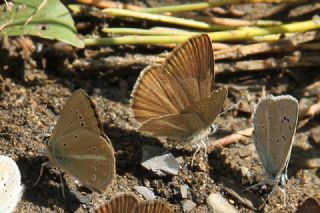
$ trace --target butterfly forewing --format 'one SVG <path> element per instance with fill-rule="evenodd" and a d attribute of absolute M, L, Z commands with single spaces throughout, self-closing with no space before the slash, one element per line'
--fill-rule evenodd
<path fill-rule="evenodd" d="M 291 96 L 286 95 L 276 97 L 270 96 L 260 101 L 255 111 L 253 120 L 254 124 L 254 139 L 257 150 L 263 166 L 269 178 L 276 179 L 281 175 L 289 160 L 293 141 L 293 137 L 295 133 L 298 115 L 298 101 Z"/>
<path fill-rule="evenodd" d="M 159 66 L 146 68 L 141 74 L 132 92 L 132 97 L 131 106 L 136 120 L 142 122 L 151 118 L 165 115 L 178 113 L 186 107 L 192 105 L 192 103 L 199 101 L 210 96 L 214 78 L 213 65 L 214 63 L 212 45 L 209 37 L 205 34 L 193 37 L 175 49 L 166 59 L 163 65 Z"/>
<path fill-rule="evenodd" d="M 86 92 L 80 89 L 74 92 L 71 97 L 67 102 L 60 116 L 51 138 L 48 144 L 48 156 L 53 164 L 74 176 L 82 182 L 85 186 L 94 191 L 101 192 L 111 183 L 115 175 L 115 164 L 114 151 L 110 141 L 100 128 L 99 122 L 95 111 L 94 106 Z"/>
<path fill-rule="evenodd" d="M 142 122 L 150 118 L 157 117 L 168 114 L 178 113 L 178 110 L 171 100 L 166 94 L 165 83 L 161 79 L 160 72 L 161 66 L 149 66 L 142 71 L 132 92 L 131 107 L 133 111 L 135 119 L 140 122 Z"/>
<path fill-rule="evenodd" d="M 131 213 L 173 213 L 173 212 L 166 203 L 160 201 L 156 201 L 154 200 L 152 201 L 143 201 L 136 205 Z"/>
<path fill-rule="evenodd" d="M 15 162 L 10 158 L 6 156 L 0 156 L 0 198 L 0 212 L 6 213 L 10 213 L 13 212 L 16 206 L 20 200 L 22 196 L 23 187 L 21 184 L 21 177 L 19 169 Z"/>
<path fill-rule="evenodd" d="M 138 204 L 139 201 L 137 197 L 130 193 L 123 193 L 125 194 L 118 195 L 114 197 L 109 201 L 99 207 L 100 208 L 95 209 L 95 213 L 132 213 L 132 211 L 135 205 Z"/>
<path fill-rule="evenodd" d="M 61 112 L 58 120 L 51 137 L 49 143 L 57 137 L 61 136 L 76 129 L 81 128 L 87 129 L 97 134 L 101 134 L 101 131 L 99 121 L 97 120 L 97 116 L 95 111 L 94 106 L 86 92 L 81 89 L 77 89 L 79 90 L 74 91 Z"/>
<path fill-rule="evenodd" d="M 183 108 L 206 97 L 210 96 L 214 79 L 214 64 L 212 44 L 210 39 L 207 34 L 202 34 L 193 37 L 188 40 L 184 43 L 176 48 L 172 52 L 164 62 L 162 72 L 168 74 L 172 79 L 172 84 L 170 84 L 172 89 L 173 95 L 180 91 L 180 87 L 184 90 L 185 96 L 178 97 L 186 100 L 179 100 L 184 103 Z M 174 86 L 179 85 L 179 88 Z"/>

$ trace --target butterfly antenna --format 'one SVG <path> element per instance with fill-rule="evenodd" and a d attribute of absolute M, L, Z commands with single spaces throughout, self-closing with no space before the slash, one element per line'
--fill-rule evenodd
<path fill-rule="evenodd" d="M 36 181 L 32 186 L 32 187 L 36 187 L 34 186 L 38 185 L 38 183 L 39 183 L 41 178 L 43 174 L 44 167 L 50 165 L 50 162 L 48 161 L 44 163 L 41 165 L 40 173 Z"/>

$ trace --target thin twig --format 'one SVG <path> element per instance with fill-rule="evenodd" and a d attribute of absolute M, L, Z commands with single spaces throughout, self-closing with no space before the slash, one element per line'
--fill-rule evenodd
<path fill-rule="evenodd" d="M 171 24 L 198 29 L 205 30 L 213 30 L 211 31 L 226 30 L 235 29 L 235 27 L 224 26 L 218 25 L 212 25 L 205 22 L 197 21 L 191 19 L 187 19 L 170 16 L 146 13 L 136 11 L 121 9 L 112 8 L 108 8 L 101 11 L 111 17 L 123 17 L 140 19 L 144 20 L 153 21 L 164 23 Z"/>
<path fill-rule="evenodd" d="M 278 69 L 298 67 L 320 66 L 320 58 L 319 54 L 310 55 L 302 56 L 299 53 L 284 57 L 280 59 L 276 58 L 270 58 L 258 60 L 252 60 L 227 63 L 215 63 L 215 73 L 222 73 L 235 72 L 246 71 L 244 72 L 251 71 L 267 70 Z"/>
<path fill-rule="evenodd" d="M 297 49 L 299 44 L 308 42 L 313 40 L 320 39 L 320 33 L 316 31 L 309 31 L 311 32 L 307 32 L 299 34 L 295 34 L 279 41 L 277 41 L 272 43 L 268 42 L 253 44 L 230 48 L 215 52 L 215 58 L 216 60 L 227 59 L 237 59 L 251 55 L 255 55 L 257 54 L 271 52 L 291 52 L 296 49 Z"/>
<path fill-rule="evenodd" d="M 209 24 L 219 25 L 236 27 L 253 26 L 262 26 L 260 27 L 279 25 L 283 23 L 281 21 L 269 20 L 248 20 L 229 18 L 225 18 L 202 16 L 191 14 L 192 15 L 186 14 L 178 17 L 181 17 L 189 19 L 193 19 L 198 21 L 205 22 Z"/>
<path fill-rule="evenodd" d="M 121 34 L 128 35 L 169 35 L 192 35 L 197 34 L 196 32 L 192 32 L 184 30 L 176 29 L 168 29 L 170 28 L 165 29 L 153 28 L 149 29 L 131 28 L 104 28 L 103 27 L 102 32 L 107 33 Z"/>
<path fill-rule="evenodd" d="M 310 1 L 311 0 L 218 0 L 220 1 L 206 2 L 187 4 L 182 4 L 178 5 L 170 6 L 159 7 L 142 9 L 141 11 L 151 13 L 155 13 L 174 12 L 183 12 L 188 11 L 203 10 L 212 7 L 224 6 L 229 5 L 239 4 L 258 3 L 302 3 Z"/>
<path fill-rule="evenodd" d="M 117 8 L 124 9 L 137 10 L 141 10 L 146 8 L 130 4 L 118 2 L 114 2 L 106 0 L 77 0 L 77 2 L 88 5 L 91 5 L 102 9 L 109 8 Z"/>
<path fill-rule="evenodd" d="M 320 28 L 320 24 L 319 17 L 317 17 L 312 20 L 297 22 L 270 27 L 262 28 L 248 27 L 237 30 L 224 31 L 208 33 L 209 36 L 213 42 L 235 41 L 240 40 L 246 40 L 251 39 L 257 36 L 288 33 L 299 32 L 303 32 L 313 30 Z M 135 44 L 148 44 L 155 45 L 160 44 L 179 43 L 183 42 L 189 38 L 189 35 L 179 35 L 175 36 L 124 36 L 112 38 L 90 38 L 84 39 L 84 43 L 88 46 L 116 45 Z"/>
<path fill-rule="evenodd" d="M 301 109 L 300 108 L 299 115 L 299 120 L 305 119 L 305 118 L 309 117 L 313 117 L 318 114 L 320 113 L 320 102 L 317 103 L 312 105 L 312 106 Z"/>

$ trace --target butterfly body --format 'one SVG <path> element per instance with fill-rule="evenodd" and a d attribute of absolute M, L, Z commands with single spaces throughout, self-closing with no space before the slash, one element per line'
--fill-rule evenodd
<path fill-rule="evenodd" d="M 298 118 L 298 101 L 291 96 L 287 95 L 277 96 L 278 97 L 269 96 L 259 102 L 254 114 L 253 120 L 254 124 L 254 140 L 264 171 L 265 175 L 262 183 L 274 185 L 280 181 L 283 183 L 287 178 L 287 169 L 291 153 L 292 146 Z"/>
<path fill-rule="evenodd" d="M 214 63 L 212 45 L 210 39 L 205 33 L 191 38 L 186 42 L 173 50 L 162 65 L 147 67 L 141 73 L 135 85 L 132 93 L 131 106 L 135 119 L 140 123 L 139 130 L 153 136 L 163 136 L 180 141 L 184 143 L 192 143 L 206 138 L 213 122 L 218 115 L 222 107 L 227 96 L 227 87 L 221 87 L 216 90 L 213 89 L 214 73 L 213 69 Z"/>
<path fill-rule="evenodd" d="M 81 89 L 74 92 L 66 104 L 60 115 L 59 119 L 47 146 L 48 154 L 51 163 L 74 176 L 82 182 L 87 187 L 93 191 L 101 192 L 111 183 L 115 175 L 115 161 L 113 148 L 110 141 L 100 128 L 99 122 L 95 113 L 94 106 L 87 94 Z"/>

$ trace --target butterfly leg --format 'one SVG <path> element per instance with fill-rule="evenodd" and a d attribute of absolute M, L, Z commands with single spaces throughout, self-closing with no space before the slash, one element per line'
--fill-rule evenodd
<path fill-rule="evenodd" d="M 50 162 L 48 161 L 44 163 L 41 165 L 40 173 L 36 181 L 33 185 L 33 187 L 37 185 L 39 182 L 43 174 L 43 170 L 45 166 L 49 166 L 50 164 Z"/>
<path fill-rule="evenodd" d="M 60 181 L 61 183 L 61 188 L 63 197 L 66 201 L 65 191 L 64 190 L 64 185 L 62 175 L 61 176 L 62 173 L 60 169 L 58 169 Z"/>
<path fill-rule="evenodd" d="M 197 147 L 197 148 L 194 154 L 193 155 L 191 163 L 192 168 L 194 164 L 194 160 L 199 151 L 200 151 L 201 147 L 198 143 L 196 143 Z"/>
<path fill-rule="evenodd" d="M 201 142 L 204 147 L 205 153 L 204 152 L 205 157 L 204 155 L 205 161 L 207 164 L 208 166 L 208 148 L 207 143 L 202 140 L 201 141 Z M 208 135 L 206 140 L 207 142 L 208 140 Z"/>

